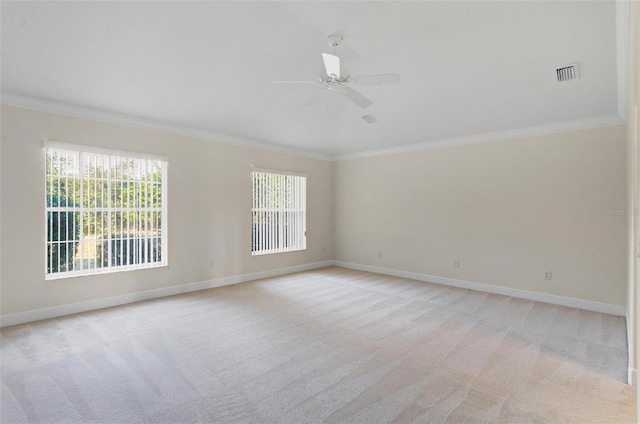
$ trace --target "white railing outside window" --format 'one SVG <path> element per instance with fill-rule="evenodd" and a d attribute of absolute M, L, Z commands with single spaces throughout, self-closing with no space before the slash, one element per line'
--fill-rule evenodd
<path fill-rule="evenodd" d="M 306 178 L 304 174 L 267 170 L 254 168 L 251 174 L 252 184 L 252 255 L 257 255 L 304 250 L 306 249 Z"/>
<path fill-rule="evenodd" d="M 167 212 L 167 160 L 141 155 L 87 148 L 59 143 L 45 143 L 46 179 L 45 217 L 46 233 L 46 278 L 48 279 L 163 266 L 167 264 Z"/>

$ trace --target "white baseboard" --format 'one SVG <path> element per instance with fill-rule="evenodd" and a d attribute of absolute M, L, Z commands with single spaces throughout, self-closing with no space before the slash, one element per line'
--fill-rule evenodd
<path fill-rule="evenodd" d="M 580 299 L 559 296 L 468 281 L 373 266 L 339 261 L 330 260 L 313 263 L 209 280 L 110 297 L 5 315 L 0 316 L 0 327 L 4 327 L 110 307 L 168 296 L 267 278 L 331 266 L 336 266 L 428 282 L 521 298 L 620 316 L 625 316 L 625 307 Z M 636 370 L 629 370 L 629 381 L 636 381 Z"/>
<path fill-rule="evenodd" d="M 321 268 L 334 265 L 334 261 L 325 261 L 240 275 L 209 280 L 139 292 L 52 307 L 4 315 L 0 316 L 0 327 L 4 327 L 84 312 L 157 298 L 239 283 Z"/>
<path fill-rule="evenodd" d="M 411 279 L 461 288 L 474 290 L 509 296 L 575 308 L 620 316 L 626 316 L 626 311 L 625 306 L 604 303 L 543 293 L 492 285 L 488 284 L 443 277 L 385 268 L 340 261 L 334 261 L 334 265 L 346 268 Z"/>

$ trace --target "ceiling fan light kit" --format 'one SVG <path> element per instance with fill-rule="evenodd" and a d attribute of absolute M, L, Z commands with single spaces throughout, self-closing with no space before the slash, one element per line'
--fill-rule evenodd
<path fill-rule="evenodd" d="M 336 48 L 343 42 L 343 36 L 338 34 L 333 34 L 328 37 L 328 42 L 330 46 L 334 48 L 334 54 L 326 53 L 322 53 L 322 57 L 325 69 L 321 72 L 319 80 L 315 81 L 271 81 L 271 83 L 288 84 L 314 84 L 322 86 L 322 92 L 329 91 L 335 91 L 339 92 L 352 103 L 361 108 L 366 108 L 372 105 L 372 101 L 351 87 L 351 85 L 391 85 L 400 83 L 400 78 L 398 74 L 377 74 L 369 75 L 351 76 L 343 69 L 341 69 L 341 60 L 335 53 Z M 303 105 L 308 106 L 316 102 L 319 96 L 316 96 Z"/>

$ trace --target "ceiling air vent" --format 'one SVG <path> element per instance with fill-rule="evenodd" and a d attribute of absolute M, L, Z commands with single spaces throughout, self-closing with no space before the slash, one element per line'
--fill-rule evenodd
<path fill-rule="evenodd" d="M 556 69 L 557 82 L 571 81 L 569 80 L 579 79 L 580 75 L 579 74 L 579 63 L 576 62 Z"/>
<path fill-rule="evenodd" d="M 368 123 L 371 124 L 375 123 L 377 120 L 375 116 L 371 115 L 363 115 L 365 116 L 361 116 L 361 120 L 362 119 Z"/>

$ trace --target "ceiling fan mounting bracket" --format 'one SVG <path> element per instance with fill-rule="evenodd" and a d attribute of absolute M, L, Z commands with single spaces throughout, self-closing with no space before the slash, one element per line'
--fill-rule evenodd
<path fill-rule="evenodd" d="M 333 34 L 328 37 L 328 42 L 330 46 L 335 48 L 336 47 L 340 45 L 343 40 L 343 36 L 338 34 Z"/>

